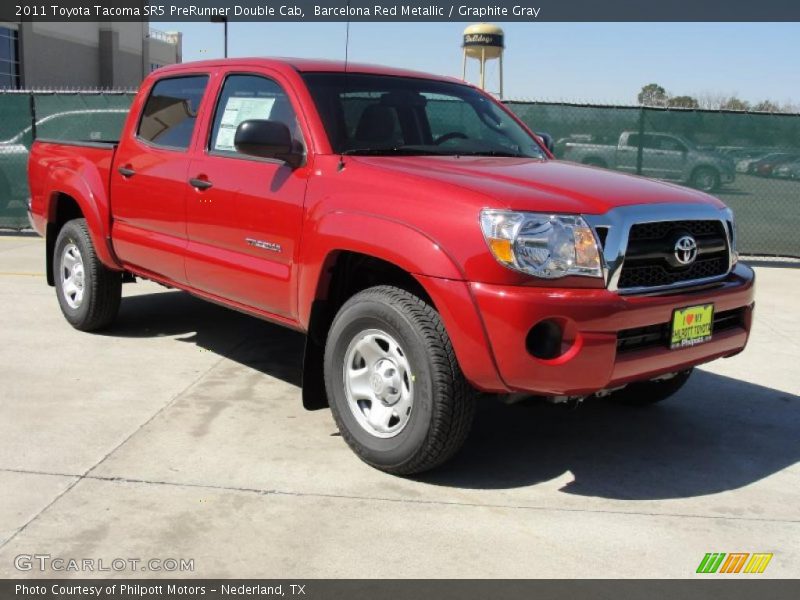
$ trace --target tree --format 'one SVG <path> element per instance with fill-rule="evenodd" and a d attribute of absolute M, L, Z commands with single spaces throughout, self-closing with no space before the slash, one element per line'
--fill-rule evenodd
<path fill-rule="evenodd" d="M 757 111 L 774 113 L 781 112 L 781 108 L 775 103 L 769 100 L 764 100 L 754 105 L 753 110 Z"/>
<path fill-rule="evenodd" d="M 639 104 L 646 106 L 666 106 L 668 98 L 666 90 L 661 86 L 655 83 L 651 83 L 642 87 L 642 88 L 637 97 Z"/>
<path fill-rule="evenodd" d="M 731 96 L 724 101 L 719 108 L 726 110 L 746 111 L 751 109 L 749 102 L 741 100 L 735 96 Z"/>
<path fill-rule="evenodd" d="M 670 97 L 667 102 L 667 106 L 671 107 L 686 108 L 694 109 L 699 107 L 699 103 L 698 100 L 691 96 L 684 95 L 680 96 Z"/>

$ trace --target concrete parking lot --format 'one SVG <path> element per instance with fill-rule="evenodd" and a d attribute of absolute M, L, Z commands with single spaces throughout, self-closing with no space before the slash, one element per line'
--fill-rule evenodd
<path fill-rule="evenodd" d="M 117 326 L 99 336 L 73 331 L 63 318 L 43 273 L 43 242 L 35 237 L 0 236 L 0 369 L 0 577 L 82 576 L 307 577 L 401 578 L 414 577 L 691 577 L 706 552 L 774 552 L 764 577 L 800 577 L 800 312 L 800 268 L 759 266 L 756 321 L 750 346 L 741 356 L 704 366 L 677 397 L 650 409 L 619 408 L 597 400 L 575 409 L 531 403 L 506 406 L 491 400 L 482 403 L 471 439 L 455 462 L 413 481 L 385 475 L 362 464 L 345 446 L 328 411 L 304 412 L 299 389 L 302 336 L 147 282 L 127 286 Z M 34 554 L 71 559 L 194 559 L 194 573 L 136 571 L 73 573 L 18 571 L 14 557 Z"/>

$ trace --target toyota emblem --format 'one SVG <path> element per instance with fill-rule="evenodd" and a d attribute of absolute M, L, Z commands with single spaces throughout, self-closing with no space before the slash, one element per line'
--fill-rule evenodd
<path fill-rule="evenodd" d="M 693 263 L 697 256 L 697 244 L 695 239 L 690 235 L 682 235 L 676 242 L 674 248 L 674 256 L 678 263 L 687 266 Z"/>

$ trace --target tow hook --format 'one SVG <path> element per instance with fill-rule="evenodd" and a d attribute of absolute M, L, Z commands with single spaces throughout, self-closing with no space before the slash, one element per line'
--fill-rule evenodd
<path fill-rule="evenodd" d="M 570 396 L 562 395 L 560 396 L 547 396 L 543 398 L 547 401 L 552 404 L 556 404 L 565 405 L 571 409 L 575 409 L 582 404 L 582 403 L 588 396 Z"/>
<path fill-rule="evenodd" d="M 625 385 L 615 387 L 603 389 L 593 394 L 596 398 L 603 398 L 608 396 L 617 391 L 624 389 L 627 386 Z"/>

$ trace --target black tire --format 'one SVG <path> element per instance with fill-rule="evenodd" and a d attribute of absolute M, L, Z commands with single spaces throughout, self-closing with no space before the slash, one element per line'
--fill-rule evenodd
<path fill-rule="evenodd" d="M 617 404 L 631 406 L 649 406 L 665 400 L 675 394 L 685 385 L 694 370 L 689 369 L 679 373 L 670 379 L 655 381 L 635 382 L 622 389 L 607 396 L 605 400 Z"/>
<path fill-rule="evenodd" d="M 429 470 L 445 462 L 459 450 L 468 435 L 475 412 L 476 393 L 463 376 L 448 336 L 436 310 L 422 299 L 402 289 L 389 286 L 376 286 L 354 295 L 339 310 L 329 331 L 325 350 L 324 367 L 326 389 L 333 415 L 342 436 L 350 447 L 363 461 L 380 470 L 397 475 L 410 475 Z M 411 371 L 413 383 L 410 408 L 407 412 L 405 424 L 399 432 L 388 438 L 378 437 L 357 421 L 356 408 L 351 408 L 346 389 L 344 367 L 351 348 L 367 331 L 382 331 L 397 341 Z"/>
<path fill-rule="evenodd" d="M 706 192 L 710 192 L 716 190 L 720 187 L 720 175 L 718 171 L 710 167 L 699 167 L 693 171 L 690 183 L 693 188 Z"/>
<path fill-rule="evenodd" d="M 111 324 L 117 316 L 121 298 L 122 274 L 107 268 L 99 261 L 89 235 L 85 219 L 76 219 L 67 222 L 59 232 L 55 245 L 53 259 L 53 273 L 58 301 L 66 320 L 75 328 L 82 331 L 93 331 L 101 329 Z M 76 296 L 65 291 L 65 280 L 61 270 L 67 271 L 65 260 L 65 249 L 70 246 L 77 248 L 82 265 L 82 296 L 79 302 L 75 302 Z"/>

